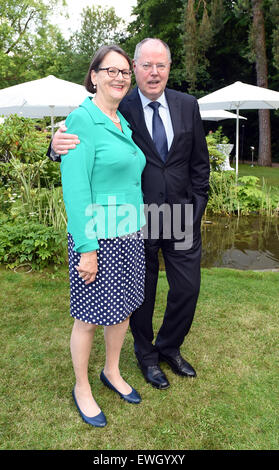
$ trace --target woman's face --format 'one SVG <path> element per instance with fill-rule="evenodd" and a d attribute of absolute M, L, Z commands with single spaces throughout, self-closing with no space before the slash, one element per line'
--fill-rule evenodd
<path fill-rule="evenodd" d="M 92 69 L 91 75 L 91 79 L 93 84 L 97 86 L 96 98 L 97 97 L 108 102 L 112 102 L 119 103 L 129 90 L 131 82 L 131 75 L 127 78 L 123 78 L 121 71 L 117 76 L 113 78 L 109 76 L 107 70 L 100 70 L 96 72 Z M 118 53 L 114 51 L 110 51 L 104 58 L 99 68 L 115 67 L 120 70 L 130 71 L 130 67 L 128 62 L 125 57 Z"/>

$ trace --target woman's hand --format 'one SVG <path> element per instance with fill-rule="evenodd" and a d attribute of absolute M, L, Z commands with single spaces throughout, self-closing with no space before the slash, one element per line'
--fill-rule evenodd
<path fill-rule="evenodd" d="M 77 272 L 78 270 L 80 277 L 85 281 L 85 285 L 91 283 L 95 280 L 98 269 L 97 258 L 97 254 L 96 249 L 95 251 L 83 253 L 81 255 L 80 262 L 78 266 L 76 266 Z"/>

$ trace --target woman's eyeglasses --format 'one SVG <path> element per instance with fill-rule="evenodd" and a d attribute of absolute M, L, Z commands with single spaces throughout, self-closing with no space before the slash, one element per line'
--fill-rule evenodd
<path fill-rule="evenodd" d="M 97 70 L 106 70 L 108 75 L 112 78 L 116 78 L 119 74 L 121 71 L 122 76 L 124 79 L 128 79 L 131 77 L 132 73 L 130 70 L 126 69 L 121 70 L 115 67 L 108 67 L 104 68 L 100 68 Z"/>

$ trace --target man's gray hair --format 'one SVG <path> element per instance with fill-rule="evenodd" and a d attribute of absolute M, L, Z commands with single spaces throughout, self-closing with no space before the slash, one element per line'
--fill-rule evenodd
<path fill-rule="evenodd" d="M 171 53 L 168 45 L 162 40 L 158 38 L 146 38 L 144 39 L 136 45 L 134 56 L 134 59 L 135 63 L 137 61 L 140 54 L 141 48 L 143 44 L 151 40 L 158 41 L 166 48 L 168 56 L 169 62 L 171 62 Z"/>

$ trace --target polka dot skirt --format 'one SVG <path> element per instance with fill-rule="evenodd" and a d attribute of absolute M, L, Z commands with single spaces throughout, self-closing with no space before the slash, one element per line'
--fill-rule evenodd
<path fill-rule="evenodd" d="M 121 237 L 106 239 L 98 239 L 99 247 L 97 251 L 98 271 L 94 282 L 86 285 L 84 280 L 80 277 L 78 272 L 75 267 L 79 264 L 81 254 L 74 251 L 74 242 L 70 233 L 68 236 L 69 272 L 70 278 L 70 313 L 72 317 L 85 322 L 100 325 L 112 325 L 123 322 L 130 314 L 142 304 L 144 297 L 145 259 L 143 233 L 141 231 Z"/>

